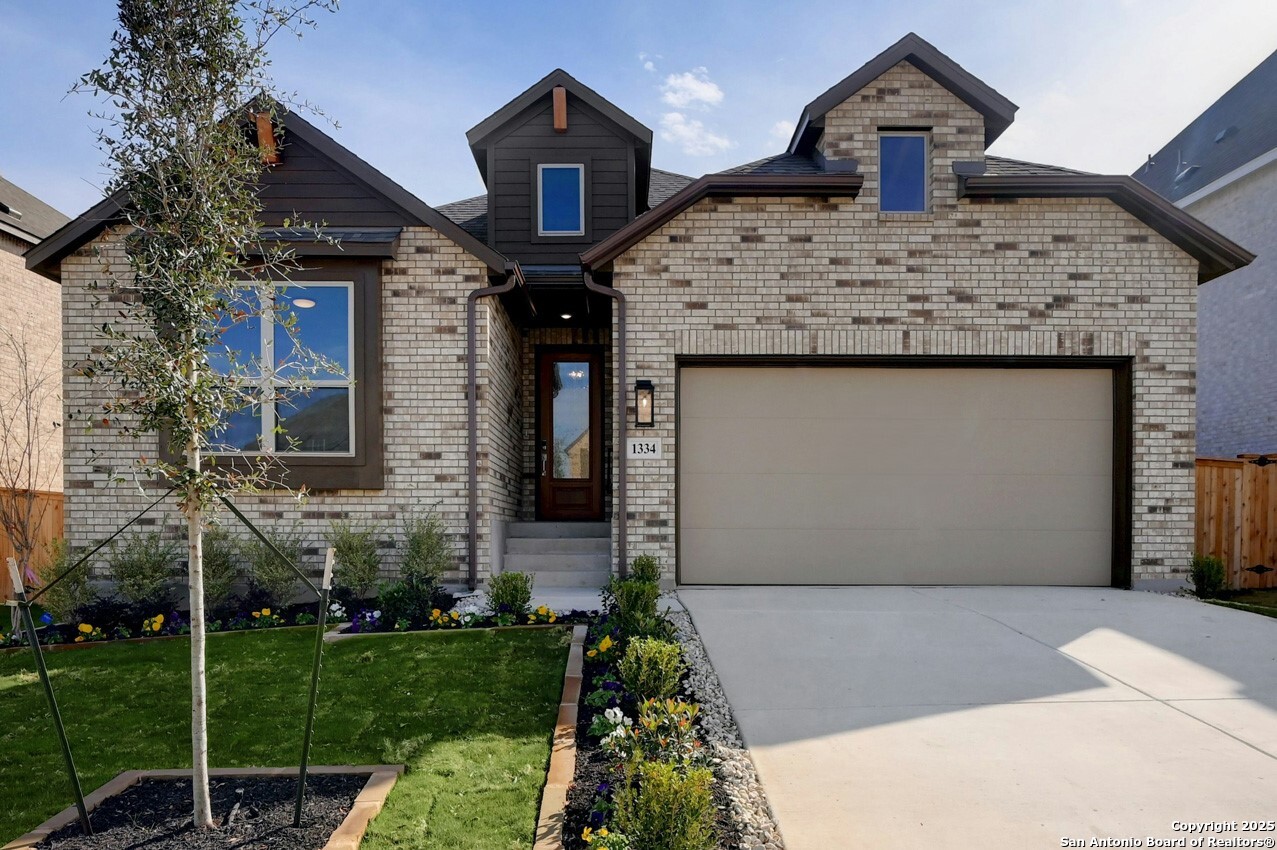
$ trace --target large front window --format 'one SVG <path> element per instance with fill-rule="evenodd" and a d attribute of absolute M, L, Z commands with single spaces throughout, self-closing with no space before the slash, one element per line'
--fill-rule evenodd
<path fill-rule="evenodd" d="M 255 289 L 238 292 L 241 316 L 227 321 L 218 346 L 208 354 L 211 368 L 233 377 L 253 399 L 249 405 L 224 417 L 222 430 L 210 436 L 210 450 L 216 453 L 286 453 L 296 455 L 352 455 L 354 420 L 353 285 L 348 282 L 309 282 L 278 285 L 264 293 L 274 304 L 254 304 L 264 291 Z"/>

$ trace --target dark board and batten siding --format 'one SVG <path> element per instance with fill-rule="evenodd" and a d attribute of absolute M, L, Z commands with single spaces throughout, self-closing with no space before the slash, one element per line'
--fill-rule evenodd
<path fill-rule="evenodd" d="M 633 218 L 634 142 L 614 130 L 607 118 L 569 94 L 567 133 L 554 132 L 551 98 L 544 98 L 513 122 L 510 130 L 490 147 L 489 196 L 489 240 L 493 248 L 526 264 L 569 264 L 577 262 L 581 251 L 624 226 Z M 536 232 L 536 164 L 541 163 L 579 163 L 586 165 L 586 234 L 582 237 L 537 237 Z"/>
<path fill-rule="evenodd" d="M 353 227 L 398 227 L 413 224 L 388 202 L 305 142 L 291 134 L 286 134 L 280 163 L 265 170 L 261 180 L 262 223 L 267 226 L 283 226 L 285 218 L 296 224 L 299 220 L 336 226 Z"/>

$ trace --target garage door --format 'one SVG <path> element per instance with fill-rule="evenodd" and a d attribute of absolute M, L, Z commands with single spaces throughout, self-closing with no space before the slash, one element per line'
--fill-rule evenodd
<path fill-rule="evenodd" d="M 996 584 L 1109 585 L 1111 578 L 1113 438 L 1112 372 L 1104 369 L 683 367 L 680 374 L 678 456 L 678 546 L 680 581 L 691 584 Z"/>

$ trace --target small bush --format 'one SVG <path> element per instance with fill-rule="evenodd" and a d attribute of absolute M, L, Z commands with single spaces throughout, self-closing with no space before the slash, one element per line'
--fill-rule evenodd
<path fill-rule="evenodd" d="M 96 595 L 89 583 L 87 562 L 63 578 L 50 590 L 41 596 L 39 602 L 59 623 L 72 623 L 84 607 L 93 601 Z M 65 540 L 57 537 L 48 544 L 41 565 L 37 571 L 43 586 L 52 581 L 68 569 L 74 561 Z"/>
<path fill-rule="evenodd" d="M 377 606 L 385 620 L 394 623 L 405 620 L 413 626 L 422 627 L 429 621 L 432 610 L 439 607 L 439 595 L 437 586 L 431 578 L 417 576 L 411 577 L 406 576 L 401 581 L 383 584 L 379 592 Z"/>
<path fill-rule="evenodd" d="M 650 638 L 637 638 L 630 642 L 618 665 L 619 675 L 628 692 L 641 700 L 651 699 L 662 700 L 673 696 L 686 670 L 680 646 L 676 643 Z"/>
<path fill-rule="evenodd" d="M 452 543 L 442 519 L 432 510 L 423 515 L 415 513 L 408 515 L 404 522 L 404 532 L 405 538 L 402 573 L 405 578 L 418 578 L 427 579 L 433 584 L 437 584 L 444 573 L 454 567 Z"/>
<path fill-rule="evenodd" d="M 183 548 L 176 541 L 166 540 L 157 531 L 148 534 L 131 536 L 123 545 L 111 544 L 107 558 L 108 566 L 119 593 L 126 600 L 136 606 L 154 611 L 168 610 L 172 599 L 172 582 L 174 578 L 174 566 Z"/>
<path fill-rule="evenodd" d="M 289 565 L 274 554 L 267 545 L 256 536 L 252 535 L 243 539 L 239 547 L 247 564 L 250 591 L 245 601 L 251 608 L 286 606 L 296 593 L 299 580 L 297 574 Z M 301 567 L 302 541 L 298 535 L 270 534 L 269 538 L 279 552 Z"/>
<path fill-rule="evenodd" d="M 672 764 L 661 762 L 643 762 L 635 766 L 633 780 L 618 790 L 616 797 L 616 827 L 629 838 L 631 846 L 645 850 L 712 850 L 718 846 L 713 828 L 715 809 L 712 797 L 712 772 L 705 768 L 692 768 L 685 771 Z"/>
<path fill-rule="evenodd" d="M 495 614 L 512 614 L 520 617 L 528 613 L 532 596 L 533 580 L 532 576 L 519 572 L 511 571 L 496 574 L 489 577 L 486 588 L 486 594 L 491 611 Z"/>
<path fill-rule="evenodd" d="M 359 599 L 366 598 L 377 583 L 381 563 L 376 537 L 380 530 L 378 526 L 359 527 L 349 520 L 333 521 L 330 527 L 329 543 L 335 550 L 334 582 L 349 590 Z"/>
<path fill-rule="evenodd" d="M 1217 596 L 1224 589 L 1226 581 L 1226 570 L 1223 561 L 1217 557 L 1195 553 L 1192 560 L 1190 576 L 1194 586 L 1194 593 L 1201 598 L 1211 598 Z"/>
<path fill-rule="evenodd" d="M 631 566 L 629 578 L 635 581 L 656 584 L 660 582 L 660 561 L 654 556 L 646 555 L 636 557 Z"/>
<path fill-rule="evenodd" d="M 203 536 L 203 584 L 206 608 L 211 610 L 222 607 L 229 600 L 235 581 L 239 578 L 240 569 L 239 554 L 235 541 L 224 528 L 214 527 L 207 530 Z"/>
<path fill-rule="evenodd" d="M 658 584 L 631 579 L 621 580 L 613 578 L 604 589 L 604 606 L 620 630 L 622 641 L 640 637 L 656 637 L 668 640 L 673 634 L 672 625 L 657 612 L 657 603 L 660 593 Z"/>

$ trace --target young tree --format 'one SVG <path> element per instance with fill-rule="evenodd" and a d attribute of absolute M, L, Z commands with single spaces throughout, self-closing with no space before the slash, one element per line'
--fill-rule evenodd
<path fill-rule="evenodd" d="M 32 340 L 28 327 L 15 332 L 0 327 L 0 500 L 0 529 L 9 540 L 25 581 L 34 585 L 38 580 L 32 561 L 42 544 L 41 531 L 50 504 L 42 494 L 59 486 L 61 429 L 61 366 L 56 345 L 39 346 Z"/>
<path fill-rule="evenodd" d="M 218 495 L 255 484 L 254 475 L 234 476 L 202 462 L 211 442 L 225 429 L 225 416 L 256 402 L 259 382 L 246 379 L 254 369 L 271 369 L 272 362 L 240 363 L 222 340 L 229 326 L 277 309 L 274 282 L 293 266 L 291 255 L 257 239 L 259 204 L 255 188 L 263 168 L 262 153 L 246 124 L 249 110 L 268 114 L 274 127 L 280 99 L 269 80 L 266 46 L 274 35 L 314 26 L 313 10 L 335 8 L 337 0 L 119 0 L 119 26 L 104 65 L 82 77 L 78 88 L 105 101 L 99 140 L 113 175 L 109 189 L 128 193 L 121 239 L 127 268 L 96 285 L 113 296 L 98 346 L 83 367 L 84 373 L 112 386 L 111 398 L 95 416 L 96 425 L 128 435 L 165 439 L 181 462 L 170 462 L 150 451 L 138 464 L 173 483 L 186 528 L 191 640 L 192 747 L 195 827 L 213 827 L 208 787 L 202 529 Z M 279 326 L 291 327 L 289 317 L 280 316 Z"/>

